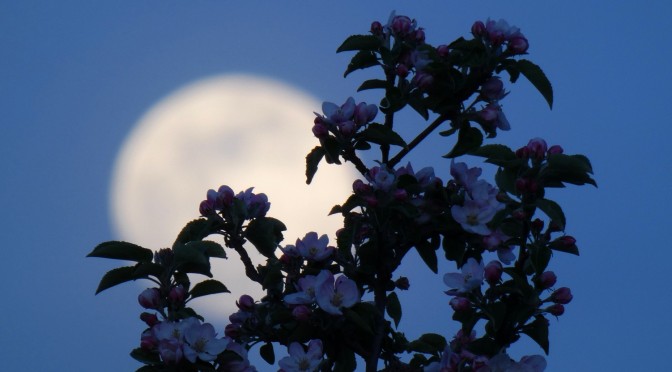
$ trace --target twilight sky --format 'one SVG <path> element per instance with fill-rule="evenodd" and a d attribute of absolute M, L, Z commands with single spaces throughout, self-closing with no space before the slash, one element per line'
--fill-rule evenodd
<path fill-rule="evenodd" d="M 582 256 L 556 255 L 550 266 L 558 276 L 558 286 L 570 286 L 575 297 L 562 318 L 551 320 L 551 350 L 548 371 L 587 370 L 659 370 L 669 364 L 662 354 L 672 327 L 672 294 L 666 282 L 672 255 L 665 233 L 672 198 L 672 156 L 668 150 L 671 127 L 659 118 L 670 104 L 672 34 L 668 28 L 671 6 L 666 3 L 615 5 L 596 1 L 558 2 L 425 2 L 415 8 L 402 1 L 341 2 L 126 1 L 108 2 L 66 1 L 0 1 L 0 105 L 3 144 L 0 148 L 0 214 L 3 267 L 0 271 L 0 292 L 5 296 L 0 311 L 4 324 L 0 333 L 0 359 L 5 370 L 46 371 L 126 371 L 140 366 L 127 353 L 138 344 L 143 325 L 139 320 L 138 285 L 128 284 L 93 296 L 100 277 L 118 263 L 84 257 L 98 242 L 115 239 L 108 202 L 113 165 L 122 144 L 142 115 L 163 97 L 193 81 L 220 74 L 244 73 L 278 80 L 320 100 L 342 103 L 352 94 L 357 101 L 378 102 L 373 93 L 358 94 L 354 92 L 367 73 L 354 73 L 345 80 L 341 77 L 352 53 L 335 54 L 335 50 L 348 35 L 367 32 L 372 20 L 386 21 L 391 9 L 417 19 L 434 46 L 468 34 L 472 21 L 503 18 L 520 28 L 530 41 L 529 58 L 543 68 L 554 86 L 555 100 L 553 111 L 526 81 L 515 85 L 503 104 L 513 130 L 497 138 L 515 149 L 537 136 L 564 147 L 567 153 L 583 153 L 592 160 L 599 189 L 578 186 L 552 192 L 550 197 L 562 204 L 568 219 L 567 233 L 576 237 Z M 432 331 L 451 337 L 458 327 L 450 318 L 449 298 L 440 294 L 442 274 L 453 269 L 443 264 L 439 276 L 412 262 L 403 270 L 411 279 L 411 291 L 401 297 L 409 303 L 402 322 L 409 337 Z M 447 174 L 450 161 L 438 158 L 452 146 L 435 138 L 429 149 L 416 151 L 411 157 L 416 169 L 432 164 L 439 174 Z M 514 357 L 543 352 L 531 342 L 511 350 Z M 408 114 L 399 120 L 419 121 Z M 280 358 L 285 350 L 275 349 Z M 216 324 L 221 333 L 225 324 Z"/>

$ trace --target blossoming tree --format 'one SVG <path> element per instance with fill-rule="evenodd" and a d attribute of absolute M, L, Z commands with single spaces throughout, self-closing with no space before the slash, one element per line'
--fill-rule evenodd
<path fill-rule="evenodd" d="M 276 361 L 276 352 L 288 351 L 277 363 L 282 371 L 353 371 L 360 362 L 360 369 L 394 371 L 541 371 L 547 366 L 543 355 L 531 355 L 514 362 L 506 350 L 524 334 L 549 353 L 549 316 L 561 316 L 573 296 L 567 287 L 556 288 L 557 275 L 546 269 L 554 252 L 578 254 L 575 239 L 565 234 L 566 218 L 559 204 L 545 197 L 545 189 L 594 183 L 590 161 L 583 155 L 565 155 L 563 148 L 536 137 L 515 151 L 501 144 L 485 143 L 511 127 L 499 103 L 508 95 L 501 74 L 506 73 L 511 84 L 524 75 L 552 106 L 552 87 L 540 68 L 525 58 L 529 42 L 519 29 L 501 21 L 474 22 L 470 37 L 433 47 L 425 41 L 425 31 L 408 17 L 393 14 L 385 25 L 373 21 L 369 34 L 349 36 L 337 51 L 355 53 L 344 74 L 368 68 L 379 68 L 382 77 L 363 81 L 358 90 L 378 89 L 383 96 L 378 106 L 348 98 L 340 105 L 326 101 L 311 128 L 319 143 L 306 157 L 306 181 L 310 183 L 322 161 L 332 164 L 352 163 L 363 178 L 354 181 L 352 196 L 330 211 L 343 217 L 343 228 L 335 232 L 335 246 L 327 235 L 310 232 L 293 244 L 282 244 L 284 223 L 268 215 L 270 206 L 267 196 L 249 189 L 237 193 L 226 185 L 209 191 L 200 206 L 201 217 L 188 223 L 178 235 L 172 247 L 154 251 L 126 242 L 113 241 L 99 244 L 88 256 L 134 261 L 134 265 L 114 269 L 103 276 L 96 293 L 130 280 L 147 279 L 155 285 L 139 294 L 138 302 L 146 311 L 139 316 L 147 326 L 131 356 L 144 364 L 138 371 L 256 371 L 246 356 L 252 345 L 260 345 L 260 355 L 272 366 Z M 410 279 L 394 275 L 411 249 L 416 251 L 430 270 L 438 273 L 439 250 L 457 269 L 442 276 L 454 320 L 461 324 L 459 332 L 450 338 L 431 332 L 409 341 L 399 328 L 403 308 L 396 292 L 409 290 Z M 226 258 L 230 253 L 239 256 L 248 278 L 262 287 L 266 295 L 258 300 L 243 294 L 222 336 L 188 304 L 195 298 L 229 291 L 224 284 L 213 278 L 193 284 L 187 274 L 200 274 L 211 277 L 210 258 Z M 431 167 L 416 169 L 409 163 L 400 166 L 406 155 L 438 128 L 440 136 L 457 138 L 445 157 L 450 159 L 450 181 L 438 179 Z M 411 108 L 429 124 L 409 142 L 395 131 L 397 111 Z M 494 185 L 481 178 L 481 169 L 454 160 L 465 154 L 476 156 L 497 167 Z M 375 148 L 381 154 L 374 167 L 366 164 L 360 155 Z M 255 267 L 247 252 L 255 248 L 267 261 Z M 205 237 L 218 236 L 224 246 Z"/>

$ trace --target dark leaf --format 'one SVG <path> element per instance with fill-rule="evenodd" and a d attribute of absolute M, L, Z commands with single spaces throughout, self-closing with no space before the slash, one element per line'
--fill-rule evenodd
<path fill-rule="evenodd" d="M 491 144 L 489 145 L 484 145 L 474 150 L 469 152 L 469 155 L 477 156 L 487 158 L 490 163 L 497 165 L 503 166 L 518 159 L 515 154 L 511 149 L 504 145 L 498 144 Z"/>
<path fill-rule="evenodd" d="M 391 291 L 387 298 L 387 305 L 386 309 L 389 316 L 393 319 L 395 324 L 395 328 L 398 328 L 399 323 L 402 316 L 402 308 L 400 302 L 396 293 Z"/>
<path fill-rule="evenodd" d="M 540 209 L 556 224 L 560 227 L 560 231 L 565 229 L 566 221 L 565 216 L 562 209 L 559 204 L 551 200 L 545 199 L 536 199 L 536 206 Z"/>
<path fill-rule="evenodd" d="M 384 125 L 380 124 L 373 123 L 368 125 L 366 129 L 362 131 L 360 135 L 362 140 L 369 142 L 375 143 L 380 145 L 387 144 L 395 145 L 405 147 L 406 143 L 400 135 L 390 128 Z"/>
<path fill-rule="evenodd" d="M 527 325 L 523 329 L 523 333 L 527 335 L 535 341 L 544 351 L 548 356 L 549 351 L 548 328 L 549 324 L 548 320 L 544 316 L 538 315 L 533 322 Z"/>
<path fill-rule="evenodd" d="M 339 347 L 338 354 L 335 360 L 334 372 L 351 372 L 356 370 L 357 366 L 355 355 L 353 351 L 346 347 Z"/>
<path fill-rule="evenodd" d="M 260 354 L 263 359 L 270 365 L 273 365 L 275 361 L 275 357 L 274 353 L 273 344 L 269 342 L 270 343 L 266 343 L 260 347 Z"/>
<path fill-rule="evenodd" d="M 222 258 L 226 259 L 227 257 L 223 247 L 218 243 L 211 241 L 206 240 L 204 241 L 195 241 L 189 242 L 184 245 L 194 249 L 198 250 L 208 257 L 213 257 Z"/>
<path fill-rule="evenodd" d="M 457 142 L 452 150 L 447 154 L 442 157 L 449 158 L 454 158 L 458 156 L 466 154 L 479 148 L 483 141 L 483 136 L 480 130 L 476 128 L 467 126 L 460 129 L 458 134 L 458 138 Z"/>
<path fill-rule="evenodd" d="M 421 95 L 411 95 L 408 102 L 409 104 L 423 119 L 428 120 L 429 116 L 429 114 L 428 110 L 423 101 Z"/>
<path fill-rule="evenodd" d="M 530 245 L 530 251 L 531 255 L 530 258 L 533 266 L 537 275 L 539 275 L 546 270 L 552 254 L 550 249 L 544 245 Z"/>
<path fill-rule="evenodd" d="M 387 87 L 387 83 L 385 80 L 377 79 L 371 79 L 365 81 L 361 84 L 357 90 L 358 92 L 360 91 L 372 89 L 384 89 Z"/>
<path fill-rule="evenodd" d="M 139 276 L 136 273 L 136 266 L 125 266 L 127 267 L 122 267 L 111 270 L 106 273 L 101 280 L 95 294 L 97 294 L 104 290 L 125 282 L 142 278 L 147 276 Z"/>
<path fill-rule="evenodd" d="M 269 258 L 271 257 L 275 257 L 275 251 L 279 244 L 283 239 L 282 231 L 286 231 L 286 226 L 280 221 L 274 218 L 268 217 L 262 217 L 254 220 L 249 223 L 245 232 L 245 236 L 255 247 L 263 255 Z"/>
<path fill-rule="evenodd" d="M 313 181 L 312 180 L 318 169 L 318 166 L 325 154 L 324 150 L 321 146 L 317 146 L 312 149 L 310 153 L 306 157 L 306 183 L 309 184 Z"/>
<path fill-rule="evenodd" d="M 439 272 L 438 271 L 438 263 L 435 246 L 434 248 L 431 243 L 427 241 L 422 241 L 416 244 L 416 249 L 423 260 L 430 270 L 431 270 L 435 273 Z"/>
<path fill-rule="evenodd" d="M 371 327 L 371 323 L 366 321 L 364 317 L 360 316 L 360 314 L 352 308 L 349 309 L 344 307 L 343 312 L 346 318 L 358 328 L 366 333 L 370 335 L 374 335 L 373 331 Z"/>
<path fill-rule="evenodd" d="M 194 241 L 198 241 L 202 240 L 208 236 L 213 232 L 213 221 L 203 218 L 190 221 L 181 231 L 173 244 L 173 248 L 179 245 L 184 244 L 188 242 Z"/>
<path fill-rule="evenodd" d="M 136 348 L 131 351 L 130 356 L 142 363 L 149 364 L 160 364 L 161 362 L 158 352 L 152 352 L 145 350 L 141 348 Z M 153 369 L 155 368 L 148 366 L 143 367 L 143 368 L 147 367 L 151 369 L 139 369 L 138 371 L 142 370 L 143 371 L 158 371 L 158 369 Z"/>
<path fill-rule="evenodd" d="M 516 67 L 535 87 L 542 95 L 549 105 L 552 109 L 553 99 L 553 94 L 552 85 L 540 67 L 528 60 L 522 59 L 517 62 Z"/>
<path fill-rule="evenodd" d="M 330 164 L 341 164 L 339 159 L 339 155 L 341 151 L 341 146 L 338 141 L 335 137 L 330 136 L 324 138 L 320 140 L 322 147 L 324 151 L 325 160 Z"/>
<path fill-rule="evenodd" d="M 350 35 L 341 45 L 337 50 L 337 54 L 344 51 L 363 50 L 374 50 L 378 49 L 381 45 L 382 41 L 378 37 L 371 35 Z"/>
<path fill-rule="evenodd" d="M 142 262 L 151 262 L 153 258 L 153 254 L 152 250 L 145 248 L 139 246 L 131 243 L 119 241 L 110 241 L 99 244 L 92 252 L 87 255 L 87 257 L 97 257 L 115 259 Z"/>
<path fill-rule="evenodd" d="M 360 51 L 353 57 L 346 70 L 344 73 L 344 78 L 352 72 L 360 69 L 364 69 L 370 67 L 378 65 L 379 63 L 376 56 L 373 52 L 367 51 Z"/>
<path fill-rule="evenodd" d="M 208 295 L 220 293 L 230 293 L 230 292 L 225 285 L 217 280 L 211 279 L 199 283 L 194 286 L 190 292 L 191 299 Z"/>

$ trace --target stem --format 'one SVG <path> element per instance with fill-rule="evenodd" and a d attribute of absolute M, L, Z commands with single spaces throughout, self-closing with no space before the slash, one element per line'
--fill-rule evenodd
<path fill-rule="evenodd" d="M 447 116 L 441 115 L 437 118 L 426 128 L 416 137 L 403 149 L 395 156 L 389 161 L 388 165 L 391 169 L 402 160 L 404 156 L 408 154 L 412 150 L 430 134 L 441 124 L 447 120 Z"/>
<path fill-rule="evenodd" d="M 256 270 L 247 252 L 243 247 L 245 240 L 241 238 L 238 238 L 234 240 L 232 239 L 227 242 L 227 246 L 232 248 L 239 254 L 240 258 L 243 263 L 245 267 L 245 272 L 247 277 L 256 282 L 263 285 L 263 279 L 259 273 Z"/>

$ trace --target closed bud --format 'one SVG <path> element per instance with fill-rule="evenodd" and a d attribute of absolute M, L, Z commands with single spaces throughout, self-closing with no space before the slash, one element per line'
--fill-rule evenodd
<path fill-rule="evenodd" d="M 527 214 L 524 210 L 520 209 L 516 209 L 512 214 L 513 217 L 518 220 L 522 220 L 526 219 L 527 215 Z"/>
<path fill-rule="evenodd" d="M 524 193 L 527 191 L 528 187 L 527 188 L 528 182 L 526 179 L 522 178 L 518 178 L 515 182 L 515 186 L 516 190 L 520 193 Z"/>
<path fill-rule="evenodd" d="M 400 78 L 405 78 L 408 76 L 409 72 L 409 71 L 408 67 L 404 64 L 398 64 L 395 71 L 396 71 L 397 76 L 402 77 Z"/>
<path fill-rule="evenodd" d="M 548 148 L 546 142 L 541 138 L 537 137 L 530 140 L 527 145 L 528 150 L 531 157 L 538 159 L 542 159 L 544 158 Z"/>
<path fill-rule="evenodd" d="M 537 218 L 531 222 L 531 228 L 533 231 L 538 233 L 539 232 L 544 228 L 544 223 L 541 219 Z"/>
<path fill-rule="evenodd" d="M 576 240 L 574 237 L 567 235 L 559 238 L 558 239 L 558 240 L 562 245 L 566 247 L 570 247 L 576 244 Z"/>
<path fill-rule="evenodd" d="M 326 138 L 328 135 L 328 129 L 326 125 L 324 123 L 320 122 L 321 123 L 315 123 L 313 126 L 312 131 L 315 137 L 318 138 Z"/>
<path fill-rule="evenodd" d="M 422 44 L 424 43 L 425 39 L 425 34 L 424 29 L 420 28 L 421 29 L 416 30 L 415 35 L 415 39 L 417 43 Z"/>
<path fill-rule="evenodd" d="M 410 283 L 408 278 L 406 277 L 399 277 L 395 282 L 395 286 L 400 289 L 403 290 L 408 290 L 410 287 Z"/>
<path fill-rule="evenodd" d="M 490 285 L 494 285 L 499 282 L 502 276 L 503 268 L 499 261 L 493 260 L 486 265 L 484 269 L 484 278 Z"/>
<path fill-rule="evenodd" d="M 564 314 L 565 310 L 564 306 L 560 303 L 556 303 L 546 308 L 545 311 L 555 316 L 560 316 Z"/>
<path fill-rule="evenodd" d="M 522 35 L 518 35 L 509 39 L 508 42 L 507 51 L 512 54 L 525 54 L 529 47 L 529 43 L 527 39 Z"/>
<path fill-rule="evenodd" d="M 408 194 L 406 190 L 404 189 L 396 189 L 393 193 L 395 200 L 399 201 L 403 201 L 407 199 L 408 198 Z"/>
<path fill-rule="evenodd" d="M 199 208 L 199 212 L 202 216 L 206 217 L 213 214 L 214 212 L 214 208 L 213 210 L 212 205 L 208 200 L 204 200 L 200 203 Z"/>
<path fill-rule="evenodd" d="M 486 27 L 482 21 L 475 21 L 471 28 L 471 33 L 475 36 L 482 36 L 485 32 Z"/>
<path fill-rule="evenodd" d="M 571 294 L 571 290 L 567 287 L 562 287 L 554 291 L 551 295 L 551 300 L 555 303 L 561 304 L 565 304 L 569 303 L 573 299 L 573 295 Z"/>
<path fill-rule="evenodd" d="M 539 275 L 538 280 L 539 285 L 542 289 L 546 289 L 550 288 L 554 286 L 557 280 L 557 278 L 553 271 L 546 271 Z"/>
<path fill-rule="evenodd" d="M 152 331 L 151 330 L 147 330 L 143 332 L 141 336 L 140 347 L 145 350 L 150 351 L 154 349 L 158 346 L 158 341 L 153 335 Z"/>
<path fill-rule="evenodd" d="M 550 155 L 561 154 L 564 152 L 563 148 L 559 145 L 553 145 L 547 150 L 547 154 Z"/>
<path fill-rule="evenodd" d="M 240 310 L 250 312 L 254 310 L 254 300 L 251 296 L 244 294 L 239 299 L 236 303 L 237 306 Z"/>
<path fill-rule="evenodd" d="M 516 158 L 517 157 L 521 159 L 528 159 L 529 157 L 529 151 L 527 147 L 523 147 L 515 151 Z"/>
<path fill-rule="evenodd" d="M 452 307 L 454 311 L 459 312 L 466 311 L 471 309 L 471 304 L 469 300 L 463 297 L 453 297 L 455 298 L 451 299 L 449 303 L 451 307 Z"/>
<path fill-rule="evenodd" d="M 381 23 L 377 21 L 373 21 L 371 25 L 371 29 L 370 30 L 373 35 L 382 35 L 383 31 L 383 27 Z"/>
<path fill-rule="evenodd" d="M 236 324 L 228 324 L 225 328 L 225 336 L 235 339 L 239 337 L 241 333 L 241 329 L 240 325 Z"/>
<path fill-rule="evenodd" d="M 161 296 L 160 292 L 158 288 L 149 288 L 140 293 L 138 297 L 138 301 L 140 305 L 144 308 L 149 309 L 157 309 L 161 307 Z"/>
<path fill-rule="evenodd" d="M 156 314 L 145 312 L 144 312 L 140 314 L 140 319 L 144 322 L 150 327 L 154 326 L 154 325 L 159 323 L 159 320 Z"/>
<path fill-rule="evenodd" d="M 172 287 L 168 295 L 168 298 L 173 305 L 179 305 L 183 303 L 185 299 L 186 293 L 187 292 L 183 285 L 180 285 L 182 284 Z"/>
<path fill-rule="evenodd" d="M 307 306 L 303 305 L 298 305 L 292 310 L 292 314 L 295 319 L 301 321 L 305 321 L 309 320 L 312 312 Z"/>
<path fill-rule="evenodd" d="M 501 99 L 504 95 L 504 86 L 502 81 L 497 77 L 492 77 L 486 81 L 481 87 L 481 96 L 485 98 L 486 100 L 491 101 L 497 100 Z"/>
<path fill-rule="evenodd" d="M 448 46 L 444 44 L 445 45 L 439 45 L 436 50 L 438 55 L 443 58 L 447 57 L 449 54 L 449 48 Z"/>

